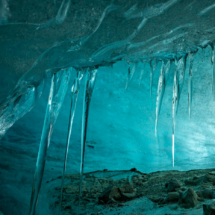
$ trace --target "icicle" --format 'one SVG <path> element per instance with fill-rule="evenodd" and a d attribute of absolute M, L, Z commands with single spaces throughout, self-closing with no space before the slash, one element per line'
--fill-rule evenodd
<path fill-rule="evenodd" d="M 129 64 L 128 73 L 128 74 L 126 82 L 125 90 L 126 90 L 131 81 L 136 70 L 137 64 L 138 63 L 134 63 L 134 65 L 133 63 L 131 67 Z"/>
<path fill-rule="evenodd" d="M 67 158 L 69 147 L 70 140 L 73 123 L 74 116 L 76 108 L 76 106 L 79 90 L 80 82 L 83 76 L 83 74 L 80 70 L 77 74 L 77 75 L 76 79 L 75 79 L 71 89 L 71 97 L 72 95 L 70 111 L 69 124 L 67 138 L 66 148 L 65 153 L 64 163 L 62 177 L 61 185 L 60 198 L 59 210 L 59 214 L 61 214 L 62 196 L 64 181 L 65 174 L 66 168 Z"/>
<path fill-rule="evenodd" d="M 172 110 L 172 118 L 173 122 L 172 127 L 172 150 L 173 166 L 174 168 L 174 154 L 175 136 L 175 132 L 176 116 L 179 103 L 180 97 L 180 95 L 182 91 L 184 81 L 184 77 L 186 68 L 186 57 L 188 56 L 184 56 L 177 62 L 175 62 L 176 67 L 174 75 L 173 93 Z"/>
<path fill-rule="evenodd" d="M 90 69 L 87 73 L 85 89 L 84 95 L 83 108 L 82 123 L 81 142 L 81 155 L 80 172 L 80 176 L 79 193 L 78 212 L 79 215 L 80 213 L 80 207 L 81 193 L 83 176 L 84 164 L 85 152 L 85 148 L 87 133 L 87 129 L 89 112 L 89 108 L 92 95 L 94 87 L 97 71 L 97 70 L 90 71 Z"/>
<path fill-rule="evenodd" d="M 165 89 L 165 75 L 164 66 L 164 62 L 162 62 L 161 70 L 159 79 L 158 83 L 157 94 L 156 109 L 156 115 L 155 130 L 155 136 L 157 136 L 157 127 L 158 119 L 160 111 L 161 106 L 164 93 Z"/>
<path fill-rule="evenodd" d="M 213 68 L 212 77 L 212 89 L 213 99 L 215 99 L 215 52 L 214 45 L 212 45 L 212 64 Z"/>
<path fill-rule="evenodd" d="M 164 94 L 166 85 L 166 82 L 168 78 L 170 66 L 170 62 L 169 60 L 166 64 L 165 66 L 163 61 L 162 63 L 161 70 L 159 79 L 158 84 L 157 93 L 156 110 L 156 114 L 155 131 L 155 136 L 157 136 L 157 128 L 158 120 L 160 112 L 161 107 Z"/>
<path fill-rule="evenodd" d="M 179 97 L 178 101 L 180 98 L 180 94 L 181 94 L 184 82 L 185 73 L 186 67 L 186 60 L 187 56 L 183 56 L 178 62 L 177 67 L 179 68 L 177 68 L 179 75 Z"/>
<path fill-rule="evenodd" d="M 142 61 L 143 67 L 141 70 L 140 76 L 139 79 L 139 86 L 140 86 L 143 76 L 143 75 L 145 68 L 145 63 L 146 62 Z"/>
<path fill-rule="evenodd" d="M 169 77 L 169 73 L 171 64 L 171 62 L 169 59 L 166 64 L 164 69 L 165 71 L 165 82 L 167 82 Z"/>
<path fill-rule="evenodd" d="M 150 72 L 150 98 L 152 95 L 152 90 L 153 80 L 154 72 L 156 68 L 157 64 L 157 60 L 155 60 L 155 64 L 153 66 L 152 64 L 152 60 L 150 63 L 150 69 L 151 67 Z"/>
<path fill-rule="evenodd" d="M 43 129 L 41 139 L 36 166 L 33 185 L 32 190 L 31 200 L 30 205 L 30 210 L 29 215 L 34 215 L 35 213 L 37 203 L 38 199 L 39 191 L 41 186 L 43 173 L 44 172 L 45 162 L 47 151 L 50 140 L 51 126 L 52 128 L 51 120 L 52 104 L 54 89 L 54 75 L 53 75 L 51 80 L 51 84 L 48 102 L 46 112 Z"/>
<path fill-rule="evenodd" d="M 189 76 L 188 91 L 188 98 L 189 114 L 189 121 L 191 117 L 191 111 L 192 95 L 192 71 L 194 56 L 194 54 L 190 52 L 189 55 L 189 65 L 190 63 L 189 68 Z"/>
<path fill-rule="evenodd" d="M 178 95 L 179 91 L 178 87 L 179 88 L 178 80 L 177 67 L 175 70 L 174 76 L 173 93 L 172 110 L 172 118 L 173 122 L 172 127 L 172 152 L 173 166 L 174 168 L 174 144 L 175 128 L 175 123 L 177 110 L 178 104 L 178 100 L 179 96 Z"/>
<path fill-rule="evenodd" d="M 39 149 L 37 160 L 32 189 L 32 190 L 29 215 L 35 215 L 38 198 L 41 186 L 44 171 L 47 152 L 49 146 L 54 124 L 56 120 L 58 115 L 64 99 L 70 82 L 71 73 L 71 69 L 70 68 L 67 70 L 62 70 L 52 76 L 51 83 L 49 98 L 47 106 L 45 118 L 42 133 Z"/>

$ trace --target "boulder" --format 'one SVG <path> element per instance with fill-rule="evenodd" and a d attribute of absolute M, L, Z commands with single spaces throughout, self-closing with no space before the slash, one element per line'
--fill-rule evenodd
<path fill-rule="evenodd" d="M 196 206 L 198 202 L 198 197 L 194 190 L 192 189 L 194 188 L 189 188 L 183 192 L 181 191 L 179 191 L 179 204 L 181 207 L 188 208 L 192 208 Z"/>
<path fill-rule="evenodd" d="M 203 179 L 203 177 L 193 176 L 195 177 L 191 178 L 185 179 L 184 183 L 186 184 L 184 185 L 191 185 L 195 186 L 201 183 Z"/>
<path fill-rule="evenodd" d="M 107 204 L 107 203 L 115 201 L 115 202 L 120 201 L 127 201 L 135 197 L 136 195 L 136 191 L 130 183 L 125 183 L 125 184 L 119 187 L 114 186 L 107 189 L 100 195 L 99 199 L 99 203 L 102 204 Z"/>
<path fill-rule="evenodd" d="M 121 198 L 121 194 L 120 193 L 119 188 L 118 188 L 114 186 L 112 187 L 110 187 L 107 189 L 99 196 L 98 200 L 99 204 L 106 204 L 113 201 L 114 200 L 119 200 Z"/>
<path fill-rule="evenodd" d="M 170 181 L 165 184 L 165 186 L 167 190 L 167 192 L 172 192 L 176 191 L 176 189 L 181 187 L 181 186 L 178 180 L 176 179 L 171 179 Z"/>
<path fill-rule="evenodd" d="M 206 215 L 215 215 L 215 202 L 213 202 L 209 204 L 203 204 L 203 214 Z"/>
<path fill-rule="evenodd" d="M 213 172 L 209 172 L 209 173 L 205 175 L 204 180 L 206 182 L 210 182 L 215 183 L 215 171 L 211 171 Z"/>
<path fill-rule="evenodd" d="M 199 197 L 206 199 L 214 199 L 215 197 L 215 189 L 206 189 L 198 191 L 198 193 Z"/>
<path fill-rule="evenodd" d="M 167 196 L 164 200 L 165 203 L 172 202 L 178 202 L 179 198 L 179 193 L 177 192 L 169 192 Z"/>

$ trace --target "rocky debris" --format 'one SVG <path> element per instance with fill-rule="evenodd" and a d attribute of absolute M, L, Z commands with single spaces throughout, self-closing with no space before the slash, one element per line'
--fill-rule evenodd
<path fill-rule="evenodd" d="M 192 189 L 194 188 L 188 188 L 187 190 L 183 192 L 181 191 L 179 191 L 179 204 L 181 207 L 188 208 L 192 208 L 196 206 L 198 202 L 198 197 L 194 190 Z"/>
<path fill-rule="evenodd" d="M 211 171 L 213 172 L 208 172 L 210 173 L 206 174 L 204 178 L 206 182 L 209 181 L 207 182 L 211 182 L 215 184 L 215 171 Z"/>
<path fill-rule="evenodd" d="M 179 193 L 177 192 L 169 192 L 167 196 L 164 200 L 164 203 L 173 202 L 178 202 L 179 198 Z"/>
<path fill-rule="evenodd" d="M 184 185 L 194 185 L 195 186 L 201 183 L 202 180 L 203 182 L 203 177 L 193 176 L 195 177 L 191 178 L 185 179 L 184 183 L 186 184 Z"/>
<path fill-rule="evenodd" d="M 99 196 L 98 200 L 99 204 L 106 204 L 111 202 L 111 203 L 119 201 L 122 202 L 122 201 L 126 201 L 130 200 L 136 196 L 136 190 L 134 189 L 132 184 L 128 183 L 123 185 L 119 187 L 114 186 L 107 189 Z"/>
<path fill-rule="evenodd" d="M 211 199 L 215 198 L 215 187 L 213 187 L 214 179 L 214 170 L 198 170 L 179 172 L 181 171 L 163 171 L 146 174 L 139 172 L 135 172 L 135 169 L 131 174 L 131 170 L 127 171 L 121 171 L 123 177 L 118 177 L 121 172 L 105 171 L 96 172 L 96 174 L 90 173 L 85 174 L 82 189 L 82 201 L 81 203 L 82 207 L 93 207 L 92 205 L 102 204 L 106 207 L 115 208 L 119 204 L 141 197 L 146 197 L 156 204 L 160 207 L 164 207 L 167 203 L 171 207 L 175 207 L 180 211 L 180 207 L 185 208 L 191 208 L 197 206 L 196 208 L 202 207 L 202 202 L 206 203 Z M 77 207 L 78 203 L 79 179 L 79 175 L 74 174 L 65 176 L 70 182 L 64 186 L 63 194 L 62 210 L 71 210 L 69 205 Z M 56 188 L 57 193 L 60 191 L 60 187 Z M 100 175 L 103 177 L 98 177 Z"/>
<path fill-rule="evenodd" d="M 215 202 L 213 202 L 209 204 L 203 204 L 203 214 L 206 215 L 215 215 Z"/>
<path fill-rule="evenodd" d="M 115 202 L 121 198 L 121 197 L 120 193 L 119 188 L 118 188 L 114 186 L 112 187 L 111 187 L 104 191 L 101 195 L 100 197 L 99 195 L 98 202 L 100 204 L 106 204 Z"/>
<path fill-rule="evenodd" d="M 178 180 L 176 179 L 171 179 L 167 184 L 166 182 L 165 186 L 167 190 L 167 192 L 172 192 L 176 191 L 176 189 L 181 187 L 181 186 Z"/>
<path fill-rule="evenodd" d="M 214 199 L 215 197 L 215 189 L 206 189 L 198 191 L 197 192 L 197 193 L 200 198 L 209 199 Z"/>

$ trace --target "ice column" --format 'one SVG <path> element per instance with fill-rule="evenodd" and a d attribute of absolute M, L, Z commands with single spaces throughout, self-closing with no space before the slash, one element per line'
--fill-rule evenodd
<path fill-rule="evenodd" d="M 51 84 L 48 102 L 46 110 L 45 118 L 42 133 L 39 149 L 36 166 L 33 183 L 32 190 L 29 215 L 35 215 L 38 198 L 41 186 L 44 171 L 47 152 L 50 143 L 51 135 L 53 130 L 53 126 L 56 120 L 63 102 L 66 93 L 70 82 L 71 73 L 71 69 L 67 69 L 69 70 L 62 70 L 52 76 L 51 80 Z"/>
<path fill-rule="evenodd" d="M 65 154 L 63 170 L 62 176 L 61 189 L 60 195 L 59 214 L 61 214 L 62 196 L 63 187 L 64 183 L 64 180 L 66 168 L 67 158 L 69 147 L 71 134 L 73 123 L 74 115 L 75 113 L 77 100 L 79 91 L 80 83 L 81 80 L 83 76 L 83 74 L 80 70 L 77 74 L 77 76 L 71 88 L 71 96 L 72 96 L 71 100 L 70 115 L 69 120 L 69 124 L 67 138 Z"/>
<path fill-rule="evenodd" d="M 86 75 L 86 80 L 84 96 L 83 107 L 82 123 L 81 142 L 81 153 L 80 172 L 80 176 L 79 193 L 78 212 L 79 215 L 80 209 L 81 191 L 82 187 L 82 183 L 84 166 L 85 148 L 87 133 L 87 129 L 89 112 L 89 108 L 92 95 L 94 87 L 97 71 L 97 69 L 93 70 L 88 70 L 88 71 Z"/>

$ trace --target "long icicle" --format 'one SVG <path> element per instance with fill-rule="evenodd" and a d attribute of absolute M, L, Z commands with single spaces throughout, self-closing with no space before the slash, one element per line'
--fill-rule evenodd
<path fill-rule="evenodd" d="M 177 65 L 175 70 L 174 77 L 173 92 L 172 109 L 172 122 L 173 120 L 172 127 L 172 152 L 173 168 L 174 166 L 174 153 L 175 137 L 175 123 L 177 110 L 178 102 L 179 85 L 178 82 L 178 74 L 176 73 L 178 73 L 177 69 L 178 71 Z"/>
<path fill-rule="evenodd" d="M 146 62 L 142 61 L 143 67 L 141 70 L 140 76 L 139 79 L 139 86 L 140 86 L 142 81 L 143 75 L 145 68 L 145 63 Z"/>
<path fill-rule="evenodd" d="M 164 63 L 162 60 L 161 72 L 160 70 L 160 75 L 158 83 L 157 93 L 156 108 L 156 114 L 155 129 L 155 136 L 157 136 L 157 129 L 158 119 L 160 111 L 161 106 L 164 93 L 165 89 L 165 74 L 164 67 Z"/>
<path fill-rule="evenodd" d="M 69 147 L 71 135 L 73 123 L 74 116 L 75 114 L 76 106 L 79 90 L 80 82 L 83 76 L 83 73 L 80 71 L 78 71 L 77 76 L 75 79 L 71 89 L 71 97 L 72 95 L 71 102 L 70 113 L 69 122 L 67 138 L 66 148 L 65 153 L 64 163 L 62 177 L 61 185 L 60 196 L 59 213 L 60 214 L 61 214 L 62 196 L 63 189 L 64 183 L 65 174 L 66 168 L 67 159 Z"/>
<path fill-rule="evenodd" d="M 153 82 L 154 72 L 156 68 L 157 64 L 157 60 L 155 58 L 155 63 L 153 66 L 152 63 L 154 61 L 150 61 L 150 69 L 151 67 L 150 72 L 150 98 L 152 95 L 152 90 Z"/>
<path fill-rule="evenodd" d="M 29 215 L 35 215 L 38 198 L 42 182 L 45 165 L 48 147 L 49 147 L 54 124 L 55 123 L 60 110 L 67 91 L 70 82 L 71 74 L 71 68 L 67 68 L 69 69 L 64 69 L 59 71 L 51 77 L 51 84 L 48 102 L 45 117 L 42 133 L 37 160 L 33 183 L 32 190 L 30 205 Z"/>
<path fill-rule="evenodd" d="M 173 122 L 172 127 L 172 150 L 173 168 L 174 166 L 174 151 L 175 145 L 175 132 L 176 116 L 178 108 L 180 97 L 182 90 L 184 82 L 185 73 L 186 67 L 186 61 L 187 55 L 182 57 L 181 58 L 177 63 L 177 59 L 175 59 L 175 63 L 176 67 L 174 75 L 173 93 L 172 110 L 172 118 Z"/>
<path fill-rule="evenodd" d="M 189 121 L 191 118 L 191 111 L 192 95 L 192 77 L 193 73 L 192 75 L 193 62 L 194 58 L 194 54 L 190 52 L 189 55 L 189 75 L 188 90 L 188 99 L 189 115 Z"/>
<path fill-rule="evenodd" d="M 156 109 L 156 113 L 155 130 L 155 136 L 157 136 L 157 130 L 158 120 L 162 103 L 165 90 L 167 80 L 169 75 L 170 65 L 170 61 L 167 61 L 167 62 L 164 66 L 164 62 L 162 62 L 161 70 L 159 79 L 158 84 L 157 92 Z"/>
<path fill-rule="evenodd" d="M 37 159 L 36 168 L 35 172 L 33 185 L 32 190 L 31 200 L 30 205 L 30 210 L 29 215 L 34 215 L 36 210 L 37 203 L 40 189 L 42 181 L 42 178 L 45 166 L 45 162 L 47 153 L 48 146 L 50 141 L 52 126 L 51 120 L 52 108 L 52 103 L 54 92 L 54 87 L 55 83 L 54 74 L 51 79 L 51 85 L 50 90 L 47 107 L 46 110 L 45 118 L 43 128 L 40 145 Z"/>
<path fill-rule="evenodd" d="M 81 193 L 83 176 L 84 164 L 85 152 L 85 148 L 87 133 L 87 129 L 89 112 L 89 108 L 92 95 L 94 87 L 97 71 L 97 69 L 93 70 L 88 70 L 86 80 L 84 96 L 83 107 L 82 123 L 81 142 L 81 153 L 80 172 L 80 179 L 79 190 L 78 209 L 78 214 L 80 214 L 80 209 Z"/>

